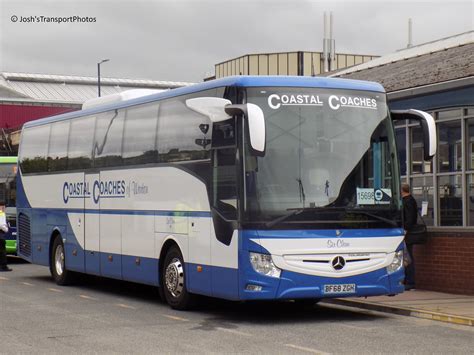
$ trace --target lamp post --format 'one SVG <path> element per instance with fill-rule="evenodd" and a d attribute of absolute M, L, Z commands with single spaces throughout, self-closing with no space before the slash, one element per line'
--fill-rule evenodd
<path fill-rule="evenodd" d="M 101 60 L 98 64 L 97 62 L 98 81 L 98 97 L 102 96 L 101 95 L 101 91 L 100 74 L 100 66 L 101 64 L 109 61 L 111 59 L 103 59 L 105 60 Z"/>

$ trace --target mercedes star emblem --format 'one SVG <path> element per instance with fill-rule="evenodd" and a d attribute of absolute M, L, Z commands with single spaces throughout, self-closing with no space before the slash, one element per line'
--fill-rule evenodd
<path fill-rule="evenodd" d="M 332 265 L 335 270 L 340 270 L 344 267 L 346 262 L 344 258 L 341 256 L 336 256 L 332 261 Z"/>

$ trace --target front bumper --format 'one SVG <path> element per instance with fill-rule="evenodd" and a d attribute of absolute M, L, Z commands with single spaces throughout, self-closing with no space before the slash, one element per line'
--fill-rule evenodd
<path fill-rule="evenodd" d="M 400 293 L 404 291 L 403 281 L 404 279 L 404 271 L 403 267 L 393 273 L 389 274 L 385 267 L 378 270 L 359 275 L 341 278 L 332 278 L 308 275 L 289 271 L 282 270 L 280 278 L 275 278 L 261 275 L 257 273 L 252 269 L 242 270 L 239 279 L 240 299 L 245 300 L 293 299 L 301 299 L 308 298 L 315 299 L 341 297 L 360 297 L 384 295 L 392 295 Z M 343 284 L 355 284 L 355 293 L 324 294 L 324 285 L 340 285 Z M 261 286 L 261 291 L 256 291 L 246 290 L 248 285 Z"/>

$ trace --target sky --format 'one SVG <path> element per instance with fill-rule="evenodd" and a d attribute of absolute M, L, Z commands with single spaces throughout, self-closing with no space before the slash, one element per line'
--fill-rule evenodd
<path fill-rule="evenodd" d="M 119 0 L 0 0 L 0 71 L 31 73 L 89 76 L 97 76 L 97 62 L 103 59 L 111 60 L 101 65 L 101 77 L 198 82 L 214 73 L 214 64 L 247 54 L 286 51 L 322 51 L 323 35 L 323 13 L 332 11 L 334 19 L 333 30 L 337 53 L 381 55 L 406 47 L 408 39 L 408 18 L 413 20 L 413 41 L 415 45 L 469 31 L 474 27 L 474 1 L 462 1 L 394 1 L 372 0 L 366 1 L 334 0 L 329 2 L 302 0 Z"/>

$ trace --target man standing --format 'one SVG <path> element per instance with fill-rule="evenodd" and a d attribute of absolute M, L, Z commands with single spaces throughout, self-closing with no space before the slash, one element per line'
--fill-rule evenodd
<path fill-rule="evenodd" d="M 405 237 L 405 241 L 407 246 L 407 250 L 411 261 L 405 269 L 405 290 L 410 290 L 415 288 L 415 262 L 413 252 L 413 245 L 415 244 L 410 243 L 410 232 L 417 223 L 418 209 L 416 201 L 410 193 L 410 187 L 407 183 L 401 185 L 401 191 L 403 202 L 403 213 L 404 221 Z"/>
<path fill-rule="evenodd" d="M 4 210 L 4 206 L 0 206 L 0 272 L 12 271 L 7 265 L 6 247 L 6 243 L 5 236 L 8 231 L 8 225 L 6 220 L 6 216 Z"/>

